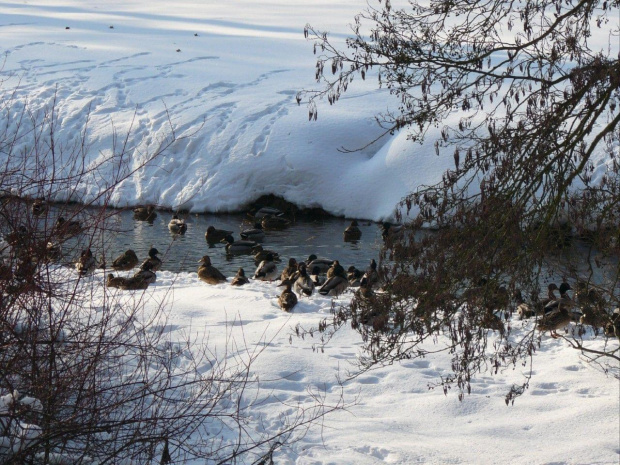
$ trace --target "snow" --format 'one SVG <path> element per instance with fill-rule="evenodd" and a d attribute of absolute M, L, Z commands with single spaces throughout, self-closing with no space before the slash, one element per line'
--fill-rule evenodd
<path fill-rule="evenodd" d="M 88 155 L 91 162 L 110 156 L 116 136 L 131 131 L 130 164 L 136 166 L 170 136 L 170 122 L 180 138 L 151 165 L 138 171 L 113 194 L 114 206 L 148 203 L 200 212 L 235 211 L 263 194 L 274 193 L 301 206 L 320 206 L 333 214 L 377 220 L 391 217 L 397 202 L 418 185 L 436 182 L 453 161 L 435 157 L 431 142 L 411 144 L 404 133 L 388 136 L 361 152 L 343 153 L 337 149 L 362 147 L 381 132 L 373 120 L 374 114 L 390 107 L 390 95 L 376 89 L 375 81 L 357 82 L 335 107 L 319 106 L 319 120 L 308 123 L 307 109 L 294 101 L 298 90 L 315 88 L 313 47 L 302 38 L 306 22 L 343 38 L 354 15 L 366 5 L 360 1 L 230 0 L 226 2 L 139 0 L 85 2 L 76 0 L 35 1 L 3 3 L 0 23 L 3 50 L 8 54 L 0 75 L 3 93 L 17 89 L 15 98 L 35 112 L 50 106 L 56 94 L 59 127 L 56 139 L 75 144 L 85 119 L 89 117 Z M 619 380 L 596 369 L 562 341 L 545 336 L 533 362 L 534 376 L 529 390 L 509 408 L 503 399 L 512 383 L 522 380 L 521 370 L 480 374 L 465 402 L 428 386 L 450 371 L 450 360 L 446 354 L 379 369 L 344 384 L 345 399 L 356 403 L 346 411 L 327 416 L 323 429 L 313 428 L 302 442 L 275 453 L 276 464 L 540 463 L 617 464 L 620 457 Z M 301 301 L 290 315 L 279 310 L 276 299 L 281 290 L 273 284 L 256 282 L 237 290 L 226 284 L 210 286 L 198 281 L 196 273 L 162 273 L 148 291 L 151 305 L 170 300 L 171 339 L 191 333 L 215 346 L 225 346 L 229 334 L 250 348 L 266 347 L 252 368 L 269 392 L 282 402 L 309 400 L 307 389 L 325 391 L 328 401 L 339 395 L 338 375 L 343 376 L 360 347 L 359 336 L 349 327 L 342 329 L 323 353 L 313 351 L 313 341 L 290 336 L 296 324 L 311 327 L 330 314 L 332 299 L 316 295 Z M 275 424 L 282 404 L 278 402 L 258 402 L 253 414 Z M 86 181 L 79 187 L 85 201 L 96 196 L 96 184 Z M 0 413 L 14 398 L 1 392 Z M 595 348 L 605 341 L 588 335 Z M 347 304 L 350 293 L 336 300 L 336 304 Z M 96 275 L 92 282 L 103 283 L 103 275 Z"/>

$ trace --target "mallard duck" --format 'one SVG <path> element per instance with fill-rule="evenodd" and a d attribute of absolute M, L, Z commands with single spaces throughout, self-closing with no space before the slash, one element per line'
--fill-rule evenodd
<path fill-rule="evenodd" d="M 219 242 L 226 243 L 226 253 L 231 255 L 242 254 L 251 254 L 254 247 L 256 247 L 258 244 L 254 241 L 247 240 L 235 241 L 232 235 L 228 235 Z"/>
<path fill-rule="evenodd" d="M 571 321 L 571 317 L 566 306 L 560 300 L 558 307 L 554 310 L 544 315 L 537 323 L 537 327 L 541 332 L 548 331 L 553 339 L 560 337 L 555 330 L 567 326 Z"/>
<path fill-rule="evenodd" d="M 138 264 L 139 260 L 136 254 L 132 249 L 128 249 L 114 260 L 111 266 L 112 269 L 120 271 L 125 271 L 130 270 Z"/>
<path fill-rule="evenodd" d="M 111 273 L 107 274 L 107 279 L 106 283 L 107 287 L 117 288 L 121 287 L 119 285 L 127 278 L 121 277 L 116 277 Z"/>
<path fill-rule="evenodd" d="M 254 260 L 257 265 L 266 258 L 268 254 L 271 254 L 275 262 L 280 260 L 279 254 L 275 251 L 263 249 L 263 247 L 259 244 L 252 249 L 252 253 L 254 256 Z"/>
<path fill-rule="evenodd" d="M 351 224 L 346 228 L 343 234 L 344 241 L 349 242 L 353 241 L 357 241 L 361 239 L 362 233 L 356 220 L 352 220 Z"/>
<path fill-rule="evenodd" d="M 273 255 L 269 253 L 265 259 L 260 263 L 255 272 L 254 277 L 256 279 L 264 281 L 272 281 L 278 277 L 278 272 L 276 263 L 274 262 Z"/>
<path fill-rule="evenodd" d="M 547 313 L 551 312 L 562 306 L 567 309 L 571 308 L 575 306 L 575 302 L 571 299 L 567 292 L 568 290 L 572 290 L 571 286 L 567 282 L 562 282 L 559 287 L 560 297 L 547 303 L 544 308 L 544 312 Z"/>
<path fill-rule="evenodd" d="M 294 283 L 298 272 L 298 266 L 297 262 L 295 258 L 289 258 L 288 266 L 281 272 L 280 279 L 283 281 L 289 278 Z"/>
<path fill-rule="evenodd" d="M 364 275 L 364 273 L 363 272 L 352 265 L 347 270 L 347 278 L 349 281 L 349 286 L 354 287 L 358 287 L 361 285 L 361 281 Z"/>
<path fill-rule="evenodd" d="M 321 287 L 318 292 L 323 295 L 332 296 L 338 296 L 344 292 L 348 288 L 349 283 L 346 277 L 335 275 L 327 280 Z"/>
<path fill-rule="evenodd" d="M 382 229 L 382 237 L 384 241 L 390 241 L 401 237 L 404 231 L 404 226 L 401 224 L 394 224 L 387 222 L 383 222 L 381 227 Z"/>
<path fill-rule="evenodd" d="M 90 248 L 82 250 L 80 257 L 76 263 L 76 269 L 80 275 L 84 276 L 93 272 L 97 268 L 97 263 L 94 257 Z"/>
<path fill-rule="evenodd" d="M 253 229 L 247 229 L 240 232 L 240 237 L 245 240 L 262 241 L 265 237 L 265 233 L 262 227 L 261 223 L 256 222 Z"/>
<path fill-rule="evenodd" d="M 205 235 L 205 239 L 208 244 L 213 245 L 222 242 L 228 235 L 232 235 L 233 233 L 232 231 L 221 229 L 217 229 L 211 225 L 207 229 Z"/>
<path fill-rule="evenodd" d="M 179 219 L 177 214 L 174 214 L 168 225 L 169 231 L 174 234 L 184 234 L 187 230 L 187 225 L 183 220 Z"/>
<path fill-rule="evenodd" d="M 315 266 L 311 269 L 311 273 L 310 277 L 313 282 L 314 282 L 315 286 L 315 287 L 320 286 L 322 286 L 325 282 L 325 278 L 319 275 L 321 274 L 319 266 Z"/>
<path fill-rule="evenodd" d="M 119 282 L 118 287 L 123 290 L 143 290 L 147 289 L 151 281 L 134 276 L 135 277 L 131 277 L 125 278 Z"/>
<path fill-rule="evenodd" d="M 239 268 L 239 269 L 236 275 L 233 279 L 231 283 L 231 285 L 236 286 L 240 286 L 249 283 L 249 279 L 246 276 L 243 268 Z"/>
<path fill-rule="evenodd" d="M 329 279 L 334 276 L 340 276 L 346 278 L 346 273 L 344 269 L 340 264 L 338 260 L 334 260 L 331 267 L 327 270 L 327 279 Z"/>
<path fill-rule="evenodd" d="M 38 216 L 44 213 L 48 210 L 48 206 L 44 199 L 35 199 L 31 206 L 31 211 L 33 215 Z"/>
<path fill-rule="evenodd" d="M 140 270 L 137 271 L 133 276 L 133 278 L 144 281 L 148 284 L 153 284 L 156 280 L 156 273 L 152 270 L 153 265 L 150 261 L 145 261 L 141 266 Z"/>
<path fill-rule="evenodd" d="M 611 316 L 611 321 L 606 325 L 604 329 L 604 333 L 606 337 L 616 337 L 620 339 L 620 308 L 615 308 Z"/>
<path fill-rule="evenodd" d="M 284 280 L 278 286 L 285 286 L 285 288 L 280 296 L 279 295 L 278 301 L 280 308 L 285 311 L 288 312 L 292 311 L 293 307 L 297 304 L 298 300 L 296 295 L 291 289 L 291 284 L 290 280 Z"/>
<path fill-rule="evenodd" d="M 298 275 L 294 282 L 293 287 L 294 292 L 295 292 L 301 296 L 303 294 L 307 296 L 311 296 L 313 292 L 315 287 L 315 283 L 307 273 L 307 269 L 305 263 L 300 263 L 298 270 Z"/>
<path fill-rule="evenodd" d="M 261 220 L 261 224 L 263 229 L 270 230 L 268 229 L 275 230 L 284 229 L 290 226 L 291 221 L 283 217 L 279 216 L 266 216 Z"/>
<path fill-rule="evenodd" d="M 198 270 L 198 277 L 203 281 L 209 284 L 217 284 L 228 281 L 227 279 L 221 272 L 211 265 L 210 257 L 205 255 L 201 259 L 199 262 L 201 264 Z"/>
<path fill-rule="evenodd" d="M 83 228 L 79 221 L 68 221 L 62 216 L 57 219 L 55 229 L 56 234 L 60 236 L 72 236 L 77 235 L 83 232 Z"/>
<path fill-rule="evenodd" d="M 326 273 L 328 269 L 332 266 L 334 260 L 325 259 L 323 258 L 319 259 L 315 254 L 311 254 L 306 261 L 307 268 L 311 270 L 315 267 L 319 268 L 320 273 Z"/>
<path fill-rule="evenodd" d="M 375 288 L 380 284 L 379 275 L 377 268 L 377 262 L 372 258 L 370 263 L 364 274 L 367 280 L 368 286 Z"/>
<path fill-rule="evenodd" d="M 157 217 L 157 213 L 155 211 L 155 205 L 148 205 L 146 206 L 138 206 L 133 209 L 134 217 L 136 220 L 152 222 Z"/>
<path fill-rule="evenodd" d="M 256 207 L 248 212 L 248 215 L 256 221 L 260 221 L 264 218 L 269 216 L 273 216 L 277 217 L 285 215 L 283 211 L 273 207 Z"/>
<path fill-rule="evenodd" d="M 148 256 L 149 256 L 140 266 L 141 269 L 144 269 L 145 264 L 148 263 L 150 264 L 150 270 L 154 271 L 158 271 L 161 267 L 162 261 L 158 256 L 159 252 L 156 248 L 152 247 L 149 249 Z"/>

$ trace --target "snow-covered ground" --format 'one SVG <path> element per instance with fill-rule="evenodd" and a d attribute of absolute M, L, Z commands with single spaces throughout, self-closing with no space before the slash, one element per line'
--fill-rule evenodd
<path fill-rule="evenodd" d="M 134 143 L 131 163 L 136 165 L 157 147 L 173 126 L 180 139 L 154 163 L 123 184 L 112 200 L 118 206 L 149 202 L 196 211 L 231 211 L 263 194 L 276 193 L 301 206 L 320 206 L 335 214 L 378 220 L 391 216 L 396 203 L 418 184 L 436 182 L 453 161 L 435 157 L 433 150 L 406 142 L 406 134 L 397 134 L 359 153 L 340 153 L 338 147 L 358 148 L 380 133 L 372 117 L 391 103 L 388 94 L 376 90 L 376 82 L 360 82 L 333 108 L 319 107 L 319 120 L 309 123 L 306 108 L 295 103 L 296 91 L 315 87 L 312 48 L 302 37 L 306 22 L 344 37 L 353 15 L 366 5 L 358 0 L 191 1 L 133 0 L 127 1 L 33 0 L 0 3 L 1 50 L 8 53 L 1 72 L 3 93 L 17 89 L 15 97 L 35 110 L 49 106 L 57 95 L 58 139 L 67 145 L 76 140 L 86 116 L 90 114 L 89 153 L 93 160 L 109 155 L 115 136 L 131 129 Z M 436 463 L 617 464 L 620 458 L 620 390 L 618 380 L 597 370 L 561 341 L 545 336 L 534 358 L 534 376 L 529 390 L 508 408 L 503 401 L 510 384 L 521 380 L 520 370 L 493 375 L 481 372 L 465 402 L 427 386 L 449 372 L 450 362 L 446 355 L 405 363 L 372 372 L 345 384 L 345 396 L 358 404 L 326 418 L 324 428 L 312 430 L 303 442 L 276 453 L 276 463 L 317 464 Z M 255 282 L 241 289 L 202 284 L 195 274 L 163 272 L 149 291 L 159 301 L 172 285 L 171 338 L 186 331 L 207 331 L 212 344 L 224 344 L 229 331 L 252 347 L 271 341 L 253 368 L 280 401 L 303 399 L 309 386 L 337 396 L 337 376 L 357 354 L 360 339 L 349 327 L 341 330 L 324 353 L 312 351 L 312 341 L 289 337 L 297 322 L 309 328 L 330 313 L 331 299 L 318 296 L 302 300 L 291 315 L 283 313 L 276 305 L 277 287 Z M 276 420 L 280 403 L 258 405 L 255 413 Z M 95 186 L 86 182 L 80 187 L 88 199 Z"/>

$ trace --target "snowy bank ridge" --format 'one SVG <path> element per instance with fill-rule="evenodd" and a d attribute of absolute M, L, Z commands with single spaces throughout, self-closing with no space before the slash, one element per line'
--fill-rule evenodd
<path fill-rule="evenodd" d="M 387 109 L 388 94 L 376 90 L 376 82 L 360 83 L 336 108 L 321 108 L 319 121 L 308 122 L 307 109 L 294 101 L 297 90 L 315 88 L 312 49 L 303 38 L 303 26 L 309 20 L 342 34 L 360 6 L 351 0 L 338 6 L 314 3 L 287 8 L 285 3 L 264 13 L 261 6 L 239 0 L 224 8 L 186 2 L 171 7 L 162 1 L 133 3 L 99 2 L 97 7 L 70 0 L 57 7 L 34 3 L 7 6 L 1 19 L 7 56 L 2 72 L 4 98 L 16 88 L 16 100 L 39 114 L 55 105 L 58 120 L 56 139 L 68 147 L 76 143 L 88 118 L 88 162 L 95 164 L 111 155 L 116 141 L 131 133 L 127 168 L 136 167 L 174 134 L 177 140 L 147 168 L 142 169 L 121 185 L 111 200 L 118 207 L 147 203 L 195 212 L 228 212 L 238 210 L 264 194 L 275 194 L 302 207 L 320 207 L 336 215 L 377 220 L 389 218 L 402 197 L 422 182 L 427 183 L 444 170 L 437 160 L 412 162 L 411 152 L 420 150 L 401 134 L 385 139 L 361 152 L 343 153 L 338 148 L 361 148 L 381 132 L 373 118 L 375 112 Z M 78 191 L 85 202 L 97 195 L 97 183 L 85 178 Z"/>

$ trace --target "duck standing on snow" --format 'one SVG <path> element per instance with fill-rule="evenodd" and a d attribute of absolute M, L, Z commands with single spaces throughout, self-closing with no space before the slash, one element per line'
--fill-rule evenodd
<path fill-rule="evenodd" d="M 361 239 L 362 233 L 356 220 L 352 220 L 351 224 L 346 228 L 343 234 L 344 241 L 347 242 L 359 241 Z"/>
<path fill-rule="evenodd" d="M 128 249 L 114 260 L 111 267 L 112 269 L 120 271 L 125 271 L 130 270 L 138 264 L 139 260 L 136 254 L 132 249 Z"/>
<path fill-rule="evenodd" d="M 313 292 L 315 287 L 315 283 L 307 273 L 307 269 L 305 263 L 300 263 L 298 271 L 298 276 L 295 280 L 293 286 L 293 291 L 301 296 L 303 294 L 307 296 L 311 296 Z"/>
<path fill-rule="evenodd" d="M 246 276 L 243 268 L 239 268 L 239 269 L 236 275 L 233 279 L 231 283 L 231 285 L 236 286 L 241 286 L 249 283 L 249 279 Z"/>
<path fill-rule="evenodd" d="M 375 260 L 371 259 L 370 265 L 366 270 L 364 275 L 367 280 L 367 285 L 372 288 L 376 288 L 379 284 L 379 276 L 377 268 L 377 264 Z"/>
<path fill-rule="evenodd" d="M 314 267 L 318 267 L 320 273 L 326 273 L 327 271 L 332 265 L 334 261 L 329 259 L 325 259 L 323 258 L 319 259 L 315 254 L 311 254 L 306 261 L 307 268 L 314 271 Z"/>
<path fill-rule="evenodd" d="M 142 264 L 140 268 L 133 276 L 133 278 L 144 281 L 148 284 L 153 284 L 156 280 L 156 274 L 152 267 L 153 267 L 153 263 L 147 260 Z"/>
<path fill-rule="evenodd" d="M 254 275 L 255 279 L 266 281 L 272 281 L 278 277 L 278 272 L 276 263 L 274 261 L 273 255 L 269 253 L 265 259 L 259 265 Z"/>
<path fill-rule="evenodd" d="M 207 229 L 205 235 L 205 239 L 208 244 L 211 245 L 222 242 L 225 237 L 231 235 L 234 233 L 232 231 L 221 229 L 217 229 L 211 225 Z"/>
<path fill-rule="evenodd" d="M 337 267 L 333 268 L 334 274 L 323 285 L 318 292 L 323 295 L 334 296 L 338 296 L 344 292 L 348 288 L 349 283 L 344 270 L 342 266 Z"/>
<path fill-rule="evenodd" d="M 90 248 L 82 250 L 80 257 L 76 263 L 76 268 L 79 274 L 83 276 L 92 273 L 96 269 L 97 265 L 96 261 L 94 257 Z"/>
<path fill-rule="evenodd" d="M 227 281 L 227 278 L 218 270 L 212 266 L 210 258 L 211 257 L 204 255 L 199 262 L 201 264 L 198 270 L 198 277 L 203 281 L 209 284 L 218 284 Z"/>
<path fill-rule="evenodd" d="M 160 268 L 162 263 L 161 259 L 156 256 L 160 253 L 159 252 L 156 248 L 152 247 L 151 247 L 148 253 L 149 256 L 141 265 L 142 270 L 147 262 L 148 263 L 150 264 L 150 269 L 153 271 L 158 271 Z"/>
<path fill-rule="evenodd" d="M 567 326 L 571 321 L 571 317 L 566 306 L 561 301 L 556 309 L 544 315 L 541 320 L 538 321 L 537 328 L 542 332 L 549 331 L 552 338 L 556 338 L 560 337 L 556 330 Z"/>
<path fill-rule="evenodd" d="M 288 266 L 281 272 L 280 279 L 283 281 L 289 278 L 293 282 L 295 281 L 298 271 L 298 266 L 297 262 L 295 258 L 289 258 Z"/>
<path fill-rule="evenodd" d="M 291 312 L 293 308 L 298 302 L 297 296 L 295 294 L 291 289 L 291 280 L 284 280 L 278 286 L 286 286 L 282 293 L 278 298 L 278 302 L 281 309 L 287 312 Z"/>
<path fill-rule="evenodd" d="M 168 227 L 171 233 L 176 234 L 184 234 L 187 230 L 187 225 L 183 220 L 179 219 L 177 214 L 174 214 L 168 225 Z"/>
<path fill-rule="evenodd" d="M 310 277 L 313 282 L 314 282 L 315 286 L 315 287 L 324 285 L 325 280 L 324 278 L 320 276 L 320 268 L 317 266 L 313 266 L 315 267 L 311 268 L 311 273 Z"/>

